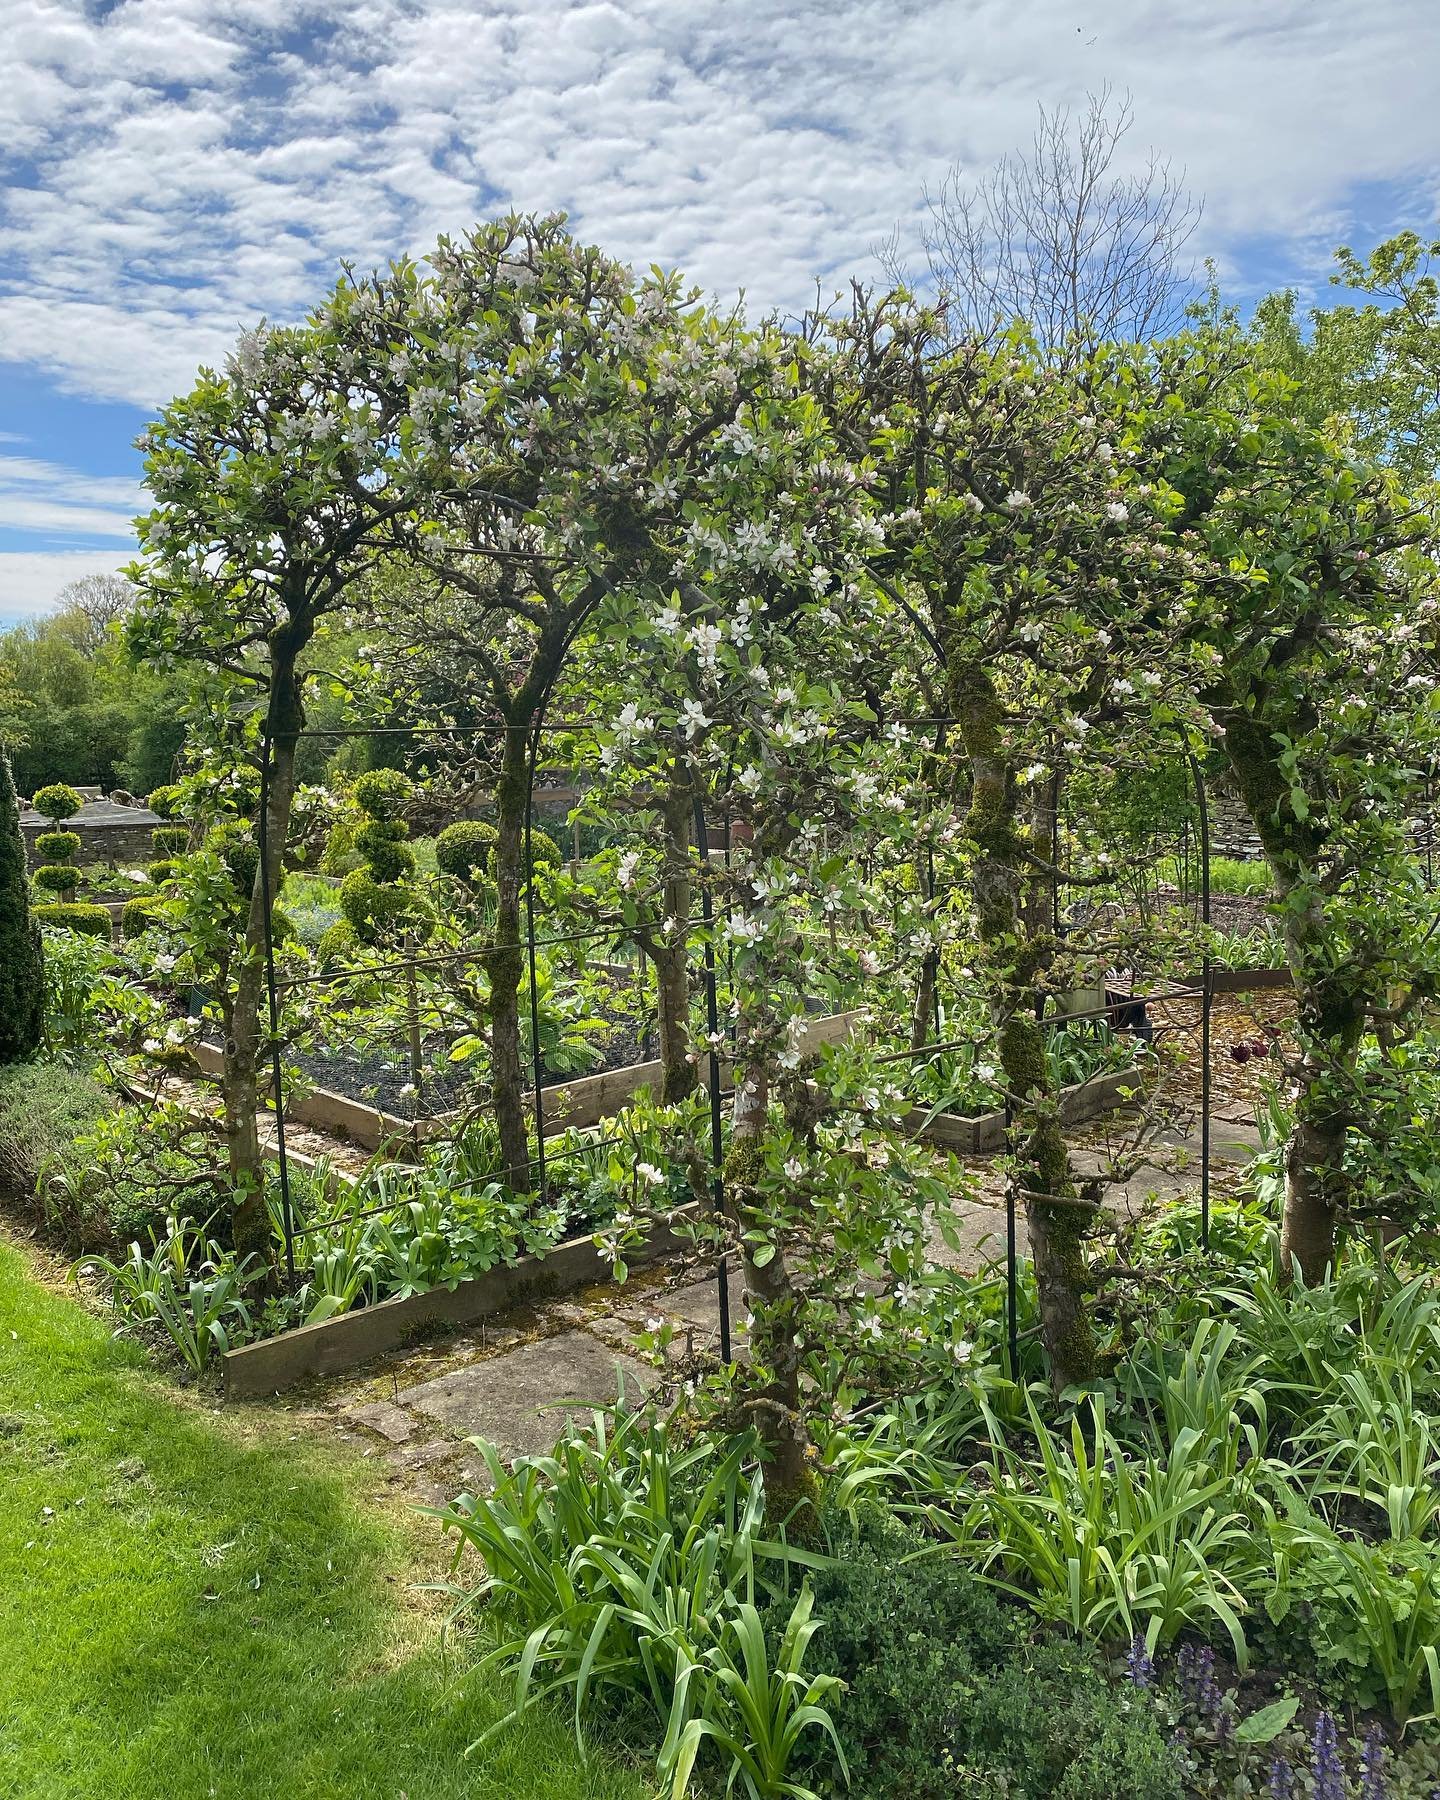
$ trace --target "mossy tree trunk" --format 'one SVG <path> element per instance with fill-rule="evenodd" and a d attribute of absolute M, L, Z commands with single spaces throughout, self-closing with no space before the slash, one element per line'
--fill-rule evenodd
<path fill-rule="evenodd" d="M 676 922 L 669 931 L 663 925 L 646 947 L 657 971 L 657 1013 L 660 1057 L 663 1067 L 663 1098 L 668 1104 L 687 1098 L 697 1087 L 698 1071 L 693 1057 L 690 1024 L 690 984 L 687 924 L 693 902 L 691 843 L 694 798 L 691 779 L 682 762 L 676 761 L 669 773 L 661 807 L 664 851 L 663 900 L 665 918 Z"/>
<path fill-rule="evenodd" d="M 1286 955 L 1295 990 L 1300 1053 L 1296 1069 L 1295 1118 L 1285 1149 L 1281 1250 L 1283 1270 L 1313 1285 L 1333 1261 L 1346 1188 L 1344 1157 L 1347 1136 L 1355 1120 L 1355 1066 L 1368 1015 L 1361 972 L 1348 960 L 1334 957 L 1323 894 L 1311 875 L 1323 843 L 1323 825 L 1297 816 L 1276 733 L 1294 731 L 1293 719 L 1279 725 L 1266 719 L 1262 693 L 1259 707 L 1229 714 L 1224 737 L 1227 761 L 1268 860 L 1281 902 Z"/>
<path fill-rule="evenodd" d="M 497 837 L 494 862 L 497 899 L 492 945 L 483 959 L 490 984 L 490 1038 L 492 1098 L 508 1184 L 517 1192 L 528 1192 L 532 1186 L 530 1154 L 524 1098 L 525 1089 L 520 1008 L 526 966 L 521 898 L 525 879 L 525 826 L 529 792 L 527 737 L 530 714 L 512 711 L 508 716 L 496 793 Z"/>
<path fill-rule="evenodd" d="M 724 1170 L 725 1205 L 742 1255 L 747 1293 L 752 1297 L 752 1355 L 769 1376 L 765 1387 L 752 1401 L 753 1417 L 767 1456 L 767 1507 L 773 1518 L 782 1519 L 811 1496 L 814 1481 L 803 1401 L 798 1335 L 799 1305 L 782 1243 L 767 1226 L 759 1192 L 770 1090 L 768 1068 L 758 1056 L 743 1063 L 733 1103 L 731 1144 Z"/>
<path fill-rule="evenodd" d="M 264 867 L 257 861 L 242 949 L 234 965 L 235 979 L 228 1003 L 220 1085 L 223 1104 L 229 1180 L 235 1197 L 232 1230 L 236 1253 L 269 1259 L 270 1221 L 265 1199 L 264 1160 L 260 1132 L 261 1063 L 268 1051 L 268 1000 L 266 992 L 265 926 L 278 894 L 296 783 L 297 736 L 305 723 L 299 660 L 313 629 L 304 611 L 270 634 L 270 685 L 267 719 L 271 749 Z"/>
<path fill-rule="evenodd" d="M 1032 845 L 1022 821 L 1022 797 L 1003 743 L 1003 709 L 991 674 L 976 662 L 955 657 L 948 668 L 949 699 L 969 765 L 972 786 L 965 829 L 972 858 L 972 893 L 979 937 L 998 1036 L 998 1052 L 1012 1111 L 1010 1142 L 1023 1203 L 1038 1294 L 1041 1340 L 1056 1390 L 1094 1375 L 1095 1339 L 1087 1304 L 1087 1261 L 1084 1242 L 1092 1211 L 1077 1193 L 1062 1129 L 1058 1097 L 1052 1087 L 1037 1003 L 1037 979 L 1052 948 L 1048 934 L 1027 924 L 1035 909 L 1032 869 L 1025 852 L 1047 859 L 1051 844 Z"/>

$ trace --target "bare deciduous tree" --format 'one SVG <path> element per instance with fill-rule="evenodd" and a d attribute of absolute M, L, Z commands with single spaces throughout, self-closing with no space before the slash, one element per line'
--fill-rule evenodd
<path fill-rule="evenodd" d="M 103 644 L 110 627 L 126 620 L 136 600 L 136 589 L 126 577 L 118 573 L 98 574 L 81 576 L 66 584 L 59 592 L 57 599 L 60 609 L 85 618 L 88 642 L 82 647 L 94 653 Z"/>
<path fill-rule="evenodd" d="M 1184 185 L 1184 176 L 1153 152 L 1130 174 L 1116 160 L 1134 121 L 1129 96 L 1115 97 L 1108 87 L 1089 97 L 1083 114 L 1042 108 L 1031 150 L 1005 156 L 984 176 L 973 180 L 955 163 L 936 193 L 926 192 L 921 241 L 926 266 L 919 283 L 905 266 L 896 235 L 878 253 L 890 277 L 903 285 L 934 285 L 953 341 L 986 343 L 1016 319 L 1024 320 L 1052 353 L 1077 353 L 1104 341 L 1137 341 L 1170 331 L 1181 321 L 1192 269 L 1181 259 L 1202 212 Z"/>

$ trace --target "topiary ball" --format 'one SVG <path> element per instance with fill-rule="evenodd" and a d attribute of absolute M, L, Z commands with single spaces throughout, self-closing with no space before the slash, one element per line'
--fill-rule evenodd
<path fill-rule="evenodd" d="M 531 827 L 531 868 L 548 865 L 557 867 L 563 861 L 562 854 L 554 839 L 545 830 Z"/>
<path fill-rule="evenodd" d="M 39 833 L 35 841 L 36 849 L 39 855 L 51 863 L 72 861 L 77 857 L 82 846 L 82 841 L 78 833 L 63 830 Z"/>
<path fill-rule="evenodd" d="M 353 927 L 346 918 L 337 921 L 323 933 L 317 946 L 317 956 L 323 968 L 353 958 L 359 947 L 359 940 Z"/>
<path fill-rule="evenodd" d="M 238 891 L 243 895 L 249 895 L 253 890 L 259 863 L 259 847 L 253 840 L 241 837 L 226 838 L 220 847 L 220 855 Z"/>
<path fill-rule="evenodd" d="M 169 820 L 177 817 L 182 798 L 182 788 L 177 784 L 165 784 L 153 790 L 147 798 L 146 804 L 148 808 L 162 818 Z"/>
<path fill-rule="evenodd" d="M 351 840 L 355 848 L 368 855 L 374 846 L 404 841 L 408 836 L 408 826 L 401 819 L 385 819 L 368 816 L 354 829 Z"/>
<path fill-rule="evenodd" d="M 113 923 L 110 911 L 102 905 L 81 903 L 45 903 L 31 908 L 31 918 L 42 926 L 68 930 L 108 941 L 113 937 Z"/>
<path fill-rule="evenodd" d="M 171 859 L 158 859 L 146 865 L 146 871 L 151 881 L 158 887 L 174 879 L 180 868 L 179 863 Z"/>
<path fill-rule="evenodd" d="M 491 866 L 498 835 L 495 827 L 483 821 L 460 821 L 443 829 L 435 839 L 436 864 L 443 872 L 461 880 L 471 880 L 474 875 L 487 873 Z"/>
<path fill-rule="evenodd" d="M 70 818 L 81 809 L 83 802 L 79 794 L 67 784 L 57 783 L 42 788 L 36 792 L 33 801 L 34 809 L 43 816 L 58 821 Z"/>
<path fill-rule="evenodd" d="M 340 883 L 339 900 L 343 914 L 361 942 L 373 942 L 382 930 L 397 927 L 406 921 L 412 909 L 412 896 L 402 887 L 376 881 L 367 869 L 354 870 Z"/>
<path fill-rule="evenodd" d="M 155 896 L 138 896 L 126 902 L 121 911 L 121 928 L 124 938 L 138 937 L 161 921 L 158 909 L 161 901 Z"/>
<path fill-rule="evenodd" d="M 415 854 L 408 844 L 391 840 L 380 840 L 371 846 L 366 853 L 369 871 L 378 882 L 387 883 L 395 882 L 412 873 L 415 866 Z"/>
<path fill-rule="evenodd" d="M 74 865 L 69 863 L 42 865 L 35 870 L 33 879 L 37 886 L 55 892 L 67 892 L 74 889 L 77 879 L 77 871 Z"/>
<path fill-rule="evenodd" d="M 353 803 L 373 818 L 383 820 L 395 820 L 414 793 L 413 783 L 402 771 L 391 769 L 379 769 L 365 772 L 356 778 L 352 790 Z"/>
<path fill-rule="evenodd" d="M 151 831 L 151 843 L 156 852 L 163 857 L 180 855 L 188 849 L 190 833 L 186 826 L 160 826 Z"/>

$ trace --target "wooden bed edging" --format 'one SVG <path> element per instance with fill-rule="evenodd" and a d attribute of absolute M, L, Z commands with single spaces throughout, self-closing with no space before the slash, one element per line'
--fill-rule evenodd
<path fill-rule="evenodd" d="M 423 1139 L 443 1134 L 450 1121 L 443 1115 L 412 1122 L 316 1086 L 286 1101 L 286 1118 L 341 1135 L 358 1146 L 372 1151 L 414 1145 L 417 1133 Z M 657 1088 L 665 1072 L 663 1062 L 654 1060 L 559 1083 L 545 1089 L 547 1137 L 569 1128 L 594 1125 L 624 1109 L 641 1087 Z M 810 1049 L 848 1037 L 865 1014 L 864 1007 L 817 1018 L 808 1023 L 800 1038 L 801 1047 Z M 224 1056 L 218 1045 L 199 1042 L 190 1047 L 197 1069 L 209 1078 L 220 1074 Z M 722 1074 L 728 1075 L 729 1062 L 722 1062 Z M 527 1092 L 524 1103 L 532 1105 L 532 1096 Z"/>
<path fill-rule="evenodd" d="M 1231 970 L 1211 970 L 1211 992 L 1218 994 L 1240 993 L 1289 987 L 1294 983 L 1289 967 L 1256 967 Z M 1200 986 L 1200 977 L 1196 976 L 1195 985 Z"/>
<path fill-rule="evenodd" d="M 219 1362 L 227 1398 L 255 1398 L 280 1391 L 308 1377 L 341 1372 L 402 1345 L 422 1331 L 437 1326 L 460 1327 L 503 1312 L 524 1300 L 549 1296 L 609 1280 L 611 1264 L 588 1236 L 565 1241 L 542 1257 L 528 1256 L 457 1284 L 404 1298 L 390 1299 L 224 1352 Z M 693 1202 L 653 1226 L 644 1248 L 625 1258 L 633 1268 L 675 1252 L 682 1242 L 675 1223 L 695 1213 Z"/>
<path fill-rule="evenodd" d="M 984 1154 L 1005 1148 L 1005 1116 L 1002 1110 L 971 1117 L 941 1112 L 930 1117 L 929 1109 L 916 1107 L 907 1111 L 902 1122 L 911 1127 L 922 1141 L 963 1153 Z M 1125 1091 L 1138 1087 L 1140 1078 L 1133 1069 L 1114 1070 L 1062 1090 L 1059 1098 L 1061 1118 L 1065 1124 L 1078 1124 L 1122 1105 Z"/>

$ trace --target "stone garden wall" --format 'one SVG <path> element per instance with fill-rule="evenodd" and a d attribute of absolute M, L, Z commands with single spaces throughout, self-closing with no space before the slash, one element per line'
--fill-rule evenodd
<path fill-rule="evenodd" d="M 82 839 L 77 861 L 83 865 L 110 863 L 141 866 L 154 858 L 150 832 L 165 821 L 144 806 L 119 804 L 97 795 L 94 789 L 86 791 L 86 805 L 61 827 L 73 831 Z M 27 806 L 21 810 L 21 827 L 32 869 L 41 860 L 35 852 L 35 839 L 53 826 Z"/>

